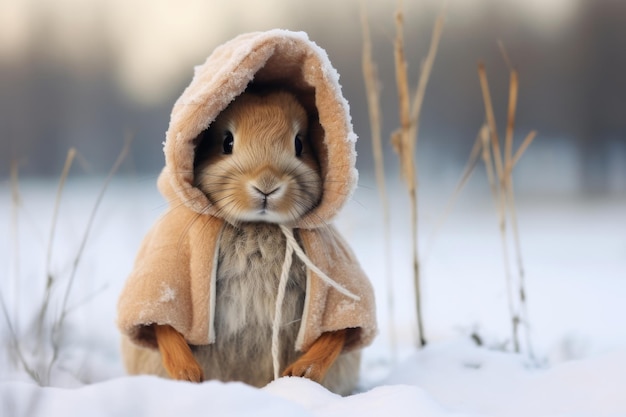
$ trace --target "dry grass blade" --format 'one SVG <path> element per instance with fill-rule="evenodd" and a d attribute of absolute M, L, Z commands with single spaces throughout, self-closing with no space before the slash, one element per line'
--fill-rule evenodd
<path fill-rule="evenodd" d="M 52 255 L 52 250 L 55 234 L 60 203 L 61 198 L 66 181 L 71 167 L 76 154 L 76 148 L 70 148 L 68 152 L 58 186 L 54 207 L 49 238 L 47 248 L 46 262 L 45 266 L 48 279 L 48 286 L 52 285 L 53 278 L 50 272 L 50 266 Z"/>
<path fill-rule="evenodd" d="M 520 146 L 513 156 L 510 169 L 509 170 L 510 172 L 514 168 L 521 158 L 526 150 L 534 140 L 537 134 L 537 131 L 531 131 L 525 138 Z"/>
<path fill-rule="evenodd" d="M 495 118 L 491 96 L 485 68 L 482 62 L 479 65 L 478 70 L 482 94 L 485 107 L 485 112 L 490 133 L 493 151 L 494 163 L 496 169 L 496 173 L 499 180 L 502 180 L 503 176 L 503 167 L 500 146 Z"/>
<path fill-rule="evenodd" d="M 39 344 L 43 346 L 43 333 L 44 323 L 50 301 L 50 295 L 54 282 L 54 278 L 50 268 L 53 244 L 55 235 L 61 198 L 65 184 L 76 154 L 75 148 L 70 148 L 67 155 L 57 189 L 54 206 L 50 232 L 47 247 L 46 262 L 45 266 L 46 280 L 45 293 L 42 306 L 37 319 L 37 334 L 39 338 Z"/>
<path fill-rule="evenodd" d="M 385 271 L 387 287 L 388 321 L 392 358 L 396 362 L 397 340 L 394 323 L 394 313 L 395 303 L 393 293 L 393 278 L 391 260 L 391 239 L 389 205 L 389 200 L 386 188 L 384 162 L 382 142 L 382 120 L 380 106 L 379 84 L 376 67 L 372 55 L 372 45 L 368 21 L 364 9 L 362 9 L 361 18 L 362 22 L 363 42 L 362 69 L 366 89 L 374 163 L 377 186 L 382 203 L 385 253 Z"/>
<path fill-rule="evenodd" d="M 487 176 L 493 198 L 497 201 L 498 195 L 498 190 L 495 177 L 492 158 L 491 159 L 490 143 L 489 128 L 485 123 L 480 130 L 479 135 L 482 145 L 482 151 L 481 155 L 486 168 Z"/>
<path fill-rule="evenodd" d="M 504 210 L 508 209 L 510 216 L 512 230 L 518 270 L 518 284 L 517 289 L 519 312 L 515 311 L 513 317 L 514 345 L 515 351 L 519 353 L 518 326 L 523 323 L 526 328 L 525 334 L 527 335 L 528 346 L 530 346 L 529 332 L 526 308 L 525 296 L 524 271 L 523 264 L 515 204 L 512 176 L 512 170 L 509 169 L 512 165 L 513 134 L 515 125 L 515 119 L 519 86 L 518 73 L 512 66 L 504 45 L 499 43 L 504 58 L 510 70 L 509 93 L 509 98 L 507 112 L 507 125 L 505 137 L 505 171 L 501 180 L 504 193 L 503 197 L 505 204 Z"/>
<path fill-rule="evenodd" d="M 123 147 L 114 164 L 108 174 L 99 192 L 94 205 L 91 211 L 83 237 L 72 266 L 72 271 L 65 294 L 63 299 L 61 311 L 62 311 L 61 316 L 63 319 L 67 310 L 67 304 L 75 277 L 77 268 L 82 257 L 82 254 L 84 250 L 99 207 L 110 182 L 122 163 L 128 155 L 132 138 L 128 137 Z"/>
<path fill-rule="evenodd" d="M 509 178 L 512 170 L 513 144 L 513 137 L 519 89 L 519 75 L 513 66 L 503 42 L 499 41 L 497 42 L 504 60 L 510 72 L 509 89 L 509 97 L 507 113 L 507 126 L 505 136 L 505 169 L 504 178 Z"/>
<path fill-rule="evenodd" d="M 512 173 L 513 168 L 515 164 L 512 150 L 513 146 L 513 133 L 514 129 L 519 87 L 519 80 L 518 73 L 513 67 L 503 44 L 500 42 L 499 44 L 503 57 L 509 68 L 510 73 L 509 92 L 509 98 L 507 116 L 507 127 L 505 141 L 505 171 L 503 180 L 508 208 L 510 216 L 518 273 L 518 283 L 517 292 L 519 307 L 519 314 L 518 321 L 524 328 L 527 353 L 533 358 L 533 352 L 530 331 L 529 319 L 526 294 L 525 271 L 522 254 L 520 234 L 518 224 Z M 532 132 L 524 141 L 519 151 L 518 160 L 526 149 L 534 139 L 535 135 Z"/>
<path fill-rule="evenodd" d="M 513 135 L 515 123 L 515 118 L 517 105 L 518 91 L 519 87 L 518 74 L 516 70 L 511 70 L 510 78 L 509 97 L 507 121 L 507 125 L 505 137 L 505 167 L 509 167 L 511 163 L 513 144 Z"/>
<path fill-rule="evenodd" d="M 429 49 L 426 57 L 423 63 L 418 84 L 414 98 L 411 115 L 412 121 L 412 132 L 411 136 L 414 142 L 417 140 L 417 132 L 419 129 L 419 120 L 424 99 L 426 89 L 435 60 L 443 31 L 444 23 L 444 17 L 442 13 L 438 17 L 435 23 L 432 34 Z"/>
<path fill-rule="evenodd" d="M 518 72 L 512 67 L 511 62 L 502 43 L 499 43 L 503 56 L 510 70 L 509 91 L 509 96 L 507 112 L 507 124 L 505 138 L 504 165 L 502 162 L 493 109 L 484 65 L 480 64 L 478 70 L 485 106 L 486 115 L 490 128 L 492 149 L 498 180 L 498 186 L 492 188 L 498 194 L 496 198 L 503 251 L 509 303 L 512 323 L 512 339 L 515 352 L 520 352 L 519 335 L 519 328 L 520 324 L 524 325 L 528 352 L 532 358 L 532 345 L 530 339 L 529 322 L 527 308 L 525 284 L 525 273 L 523 263 L 513 185 L 512 170 L 527 148 L 535 138 L 536 132 L 532 132 L 526 137 L 518 150 L 513 155 L 513 136 L 519 90 L 519 79 Z M 510 217 L 518 273 L 516 290 L 515 291 L 509 265 L 509 254 L 506 229 L 507 213 Z"/>
<path fill-rule="evenodd" d="M 12 160 L 10 168 L 11 199 L 12 203 L 12 228 L 15 262 L 14 276 L 15 286 L 15 299 L 19 300 L 20 296 L 19 285 L 20 274 L 19 269 L 19 247 L 18 214 L 21 203 L 21 198 L 19 188 L 19 169 L 17 160 Z M 19 312 L 19 302 L 15 302 L 15 309 L 14 319 L 12 320 L 8 311 L 2 292 L 0 292 L 0 305 L 9 333 L 9 343 L 15 353 L 19 362 L 23 367 L 26 372 L 35 382 L 40 383 L 39 375 L 30 367 L 24 356 L 17 333 Z"/>
<path fill-rule="evenodd" d="M 487 131 L 487 127 L 483 126 L 479 132 L 475 140 L 469 157 L 462 174 L 456 186 L 452 195 L 447 202 L 443 212 L 436 222 L 428 240 L 429 244 L 429 249 L 433 247 L 437 235 L 443 226 L 449 215 L 457 199 L 473 172 L 480 159 L 483 147 L 482 132 L 483 130 Z M 487 138 L 489 133 L 484 133 Z"/>
<path fill-rule="evenodd" d="M 61 312 L 58 320 L 54 323 L 51 340 L 53 349 L 53 355 L 47 371 L 47 380 L 49 380 L 51 370 L 58 357 L 61 338 L 61 334 L 65 320 L 69 311 L 67 306 L 69 298 L 75 279 L 77 270 L 94 222 L 96 214 L 106 191 L 113 177 L 128 154 L 130 150 L 130 145 L 133 138 L 129 135 L 126 140 L 124 145 L 114 164 L 105 179 L 96 199 L 94 206 L 91 211 L 83 237 L 73 263 L 71 273 L 61 305 Z"/>
<path fill-rule="evenodd" d="M 409 188 L 413 187 L 415 181 L 414 150 L 412 146 L 414 142 L 410 137 L 411 126 L 410 98 L 407 71 L 407 65 L 404 50 L 403 22 L 404 18 L 402 12 L 398 11 L 396 14 L 396 35 L 394 43 L 394 53 L 395 71 L 399 109 L 400 127 L 398 131 L 394 133 L 394 137 L 393 144 L 400 158 L 402 174 Z"/>
<path fill-rule="evenodd" d="M 38 374 L 30 367 L 23 354 L 16 331 L 13 325 L 6 306 L 2 293 L 0 291 L 0 306 L 7 325 L 9 331 L 10 343 L 19 361 L 22 365 L 27 373 L 33 380 L 39 384 L 41 384 L 41 382 Z"/>
<path fill-rule="evenodd" d="M 493 163 L 491 157 L 488 157 L 488 151 L 489 147 L 483 142 L 483 158 L 487 167 L 490 185 L 497 206 L 498 220 L 502 246 L 509 308 L 512 324 L 512 339 L 515 351 L 519 352 L 518 324 L 519 322 L 514 301 L 512 277 L 510 271 L 506 233 L 506 193 L 505 176 L 500 146 L 492 101 L 486 71 L 483 63 L 481 62 L 478 67 L 478 71 L 479 77 L 491 142 L 491 147 L 493 155 Z M 496 184 L 493 174 L 493 165 L 495 168 L 497 182 Z M 482 139 L 485 141 L 484 134 Z"/>
<path fill-rule="evenodd" d="M 12 205 L 11 222 L 11 231 L 13 244 L 14 256 L 13 278 L 14 286 L 14 296 L 16 300 L 20 300 L 20 262 L 19 239 L 19 208 L 21 204 L 21 199 L 19 189 L 18 160 L 12 160 L 10 170 L 11 198 Z M 15 309 L 14 313 L 15 327 L 19 329 L 19 303 L 15 303 Z"/>
<path fill-rule="evenodd" d="M 500 50 L 503 58 L 509 70 L 513 70 L 513 66 L 507 51 L 504 45 L 504 43 L 500 40 L 498 40 L 497 43 Z"/>
<path fill-rule="evenodd" d="M 527 352 L 531 358 L 533 354 L 532 344 L 530 338 L 530 333 L 525 284 L 525 273 L 521 247 L 521 243 L 517 218 L 517 212 L 515 204 L 515 199 L 513 187 L 509 180 L 509 185 L 507 188 L 507 199 L 509 203 L 509 209 L 511 218 L 511 222 L 515 247 L 516 259 L 518 267 L 518 285 L 517 294 L 521 313 L 521 317 L 517 317 L 518 325 L 523 324 L 525 331 Z"/>

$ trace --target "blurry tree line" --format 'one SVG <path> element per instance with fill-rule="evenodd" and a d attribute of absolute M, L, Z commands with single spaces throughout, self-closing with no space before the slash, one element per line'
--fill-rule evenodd
<path fill-rule="evenodd" d="M 517 125 L 521 133 L 537 128 L 539 136 L 533 148 L 540 153 L 542 142 L 558 141 L 575 151 L 579 189 L 588 192 L 607 192 L 612 177 L 626 174 L 626 27 L 626 2 L 618 0 L 580 1 L 575 16 L 563 28 L 537 27 L 530 18 L 522 19 L 510 12 L 508 3 L 494 1 L 470 19 L 455 11 L 454 2 L 450 2 L 441 46 L 428 89 L 422 116 L 421 152 L 436 157 L 431 160 L 462 166 L 484 116 L 476 70 L 478 60 L 484 60 L 494 92 L 494 106 L 501 111 L 498 120 L 505 120 L 508 71 L 495 41 L 501 39 L 520 74 L 520 95 Z M 68 147 L 76 146 L 86 162 L 86 173 L 102 174 L 110 167 L 129 132 L 134 136 L 132 155 L 125 169 L 143 175 L 155 175 L 163 165 L 162 146 L 172 105 L 192 76 L 192 68 L 173 81 L 176 92 L 157 102 L 146 103 L 131 99 L 113 74 L 112 63 L 115 59 L 115 46 L 101 39 L 94 39 L 91 52 L 84 62 L 64 61 L 50 51 L 46 31 L 39 27 L 28 48 L 18 59 L 0 59 L 0 176 L 8 177 L 10 161 L 19 160 L 22 175 L 35 176 L 59 175 Z M 352 20 L 339 25 L 302 15 L 290 17 L 289 29 L 305 30 L 313 40 L 326 50 L 340 74 L 344 92 L 350 103 L 355 129 L 361 138 L 358 149 L 360 169 L 367 172 L 371 165 L 366 102 L 360 67 L 361 41 L 358 6 Z M 395 114 L 396 101 L 394 84 L 392 38 L 393 15 L 370 16 L 375 53 L 381 80 L 383 107 Z M 407 13 L 406 38 L 411 57 L 423 57 L 438 8 L 431 4 Z M 416 59 L 408 64 L 414 80 L 418 78 L 420 62 Z M 397 120 L 382 120 L 386 136 L 397 126 Z M 198 63 L 202 62 L 211 50 L 198 51 Z M 216 42 L 215 46 L 232 37 L 228 36 Z"/>

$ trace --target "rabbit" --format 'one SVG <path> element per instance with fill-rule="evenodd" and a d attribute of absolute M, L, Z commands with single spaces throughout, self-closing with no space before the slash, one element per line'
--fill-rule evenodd
<path fill-rule="evenodd" d="M 317 206 L 322 198 L 323 189 L 318 160 L 309 140 L 309 116 L 295 96 L 286 90 L 257 93 L 245 92 L 232 102 L 196 140 L 194 164 L 194 185 L 204 193 L 219 216 L 226 221 L 219 243 L 215 313 L 216 343 L 190 346 L 182 335 L 170 325 L 152 324 L 160 355 L 160 363 L 149 350 L 138 349 L 127 363 L 129 368 L 150 362 L 154 372 L 174 379 L 198 382 L 209 379 L 240 381 L 259 387 L 273 381 L 271 334 L 278 284 L 285 253 L 286 239 L 278 225 L 292 225 Z M 282 375 L 310 378 L 343 395 L 350 393 L 358 379 L 360 356 L 359 351 L 341 352 L 352 335 L 348 330 L 325 332 L 303 353 L 295 351 L 294 346 L 303 312 L 306 292 L 306 267 L 300 259 L 294 257 L 284 298 L 279 357 Z"/>

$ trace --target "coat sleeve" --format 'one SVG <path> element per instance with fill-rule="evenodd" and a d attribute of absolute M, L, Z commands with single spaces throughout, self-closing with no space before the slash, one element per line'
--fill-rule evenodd
<path fill-rule="evenodd" d="M 197 215 L 182 207 L 169 210 L 152 228 L 144 239 L 135 261 L 134 267 L 121 293 L 118 303 L 118 326 L 123 334 L 127 336 L 135 343 L 142 346 L 156 348 L 156 339 L 151 324 L 169 324 L 186 337 L 188 342 L 194 344 L 205 344 L 210 342 L 209 313 L 210 284 L 215 248 L 215 236 L 211 239 L 202 239 L 206 234 L 212 232 L 207 225 L 210 221 Z"/>
<path fill-rule="evenodd" d="M 345 349 L 347 351 L 360 348 L 369 345 L 377 333 L 375 300 L 372 285 L 360 266 L 355 256 L 346 242 L 331 225 L 326 228 L 315 230 L 301 230 L 300 235 L 305 251 L 314 264 L 340 285 L 359 297 L 358 301 L 345 296 L 327 284 L 312 271 L 308 270 L 307 289 L 307 298 L 303 315 L 303 320 L 296 344 L 297 350 L 306 351 L 315 340 L 324 332 L 346 329 L 351 329 Z"/>

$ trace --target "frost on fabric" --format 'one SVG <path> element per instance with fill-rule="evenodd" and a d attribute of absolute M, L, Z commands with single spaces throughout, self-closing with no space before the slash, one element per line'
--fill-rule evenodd
<path fill-rule="evenodd" d="M 342 315 L 351 312 L 355 311 L 356 307 L 356 305 L 353 301 L 347 300 L 343 300 L 338 304 L 337 309 L 337 313 Z"/>
<path fill-rule="evenodd" d="M 161 294 L 158 300 L 161 303 L 165 303 L 173 301 L 176 297 L 176 291 L 164 283 L 161 283 Z"/>

